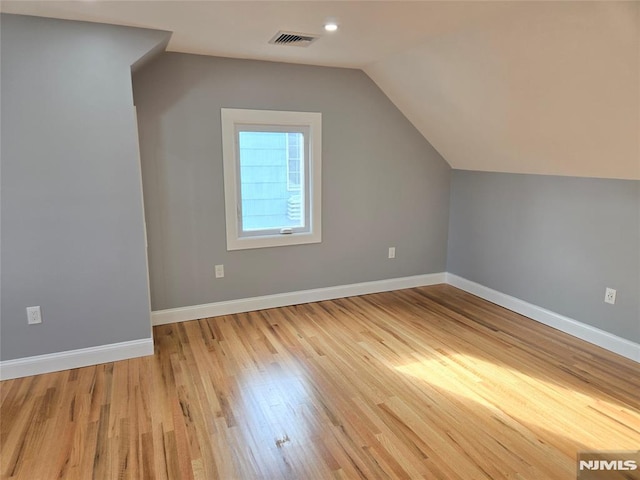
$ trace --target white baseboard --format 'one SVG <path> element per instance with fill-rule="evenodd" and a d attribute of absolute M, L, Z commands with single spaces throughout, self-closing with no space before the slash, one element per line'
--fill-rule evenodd
<path fill-rule="evenodd" d="M 156 311 L 152 312 L 152 325 L 160 325 L 211 317 L 300 304 L 395 290 L 445 283 L 446 273 L 440 273 L 428 274 L 337 286 L 256 297 L 227 301 Z"/>
<path fill-rule="evenodd" d="M 308 290 L 199 305 L 152 312 L 152 325 L 159 325 L 224 315 L 300 304 L 444 283 L 454 286 L 503 307 L 640 363 L 640 345 L 604 331 L 452 274 L 444 272 Z M 154 353 L 153 339 L 149 338 L 75 350 L 36 356 L 0 362 L 0 380 L 16 378 L 150 355 Z"/>
<path fill-rule="evenodd" d="M 520 314 L 544 324 L 635 361 L 640 363 L 640 344 L 635 343 L 607 332 L 532 304 L 506 294 L 497 291 L 447 272 L 446 277 L 446 283 Z"/>
<path fill-rule="evenodd" d="M 153 338 L 144 339 L 111 344 L 74 350 L 4 361 L 0 362 L 0 380 L 4 380 L 82 367 L 154 354 Z"/>
<path fill-rule="evenodd" d="M 476 283 L 450 273 L 430 274 L 345 285 L 227 301 L 156 311 L 152 312 L 152 325 L 160 325 L 211 317 L 300 304 L 395 290 L 446 283 L 456 287 L 539 322 L 640 363 L 640 345 L 607 332 Z"/>

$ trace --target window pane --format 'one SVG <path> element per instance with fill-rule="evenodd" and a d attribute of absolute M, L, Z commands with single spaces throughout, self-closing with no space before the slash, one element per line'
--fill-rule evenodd
<path fill-rule="evenodd" d="M 300 177 L 304 137 L 302 133 L 294 132 L 276 132 L 240 131 L 238 140 L 240 163 L 239 168 L 242 205 L 242 232 L 248 232 L 273 229 L 277 230 L 288 227 L 297 228 L 304 226 L 304 209 L 302 205 L 301 196 L 303 188 L 300 184 Z M 290 155 L 292 145 L 294 156 Z"/>
<path fill-rule="evenodd" d="M 288 189 L 292 191 L 300 191 L 302 164 L 304 157 L 303 147 L 304 145 L 304 137 L 302 133 L 287 133 L 287 152 L 288 156 L 287 160 L 288 176 Z"/>

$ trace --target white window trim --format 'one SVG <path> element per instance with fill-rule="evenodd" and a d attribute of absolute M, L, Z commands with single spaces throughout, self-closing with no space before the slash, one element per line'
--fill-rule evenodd
<path fill-rule="evenodd" d="M 235 250 L 315 243 L 321 243 L 321 166 L 322 144 L 321 132 L 322 122 L 321 113 L 237 109 L 221 108 L 225 204 L 227 250 Z M 238 183 L 237 157 L 235 136 L 236 126 L 241 124 L 254 125 L 258 124 L 286 126 L 309 126 L 309 147 L 310 151 L 309 166 L 309 189 L 308 198 L 310 202 L 309 217 L 309 231 L 289 234 L 250 236 L 239 236 L 239 215 L 240 195 Z"/>

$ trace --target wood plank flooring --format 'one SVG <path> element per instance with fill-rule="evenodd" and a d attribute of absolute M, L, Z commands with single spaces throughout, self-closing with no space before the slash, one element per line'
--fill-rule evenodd
<path fill-rule="evenodd" d="M 448 286 L 433 286 L 180 323 L 155 327 L 155 356 L 1 382 L 1 475 L 3 479 L 322 479 L 576 479 L 576 452 L 591 449 L 638 449 L 640 445 L 640 380 L 639 365 Z"/>

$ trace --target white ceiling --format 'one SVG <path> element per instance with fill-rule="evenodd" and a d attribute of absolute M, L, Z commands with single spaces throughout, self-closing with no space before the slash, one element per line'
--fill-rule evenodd
<path fill-rule="evenodd" d="M 608 178 L 640 179 L 640 2 L 528 2 L 509 4 L 486 25 L 443 36 L 397 53 L 364 69 L 453 167 L 461 169 Z"/>
<path fill-rule="evenodd" d="M 586 2 L 328 1 L 89 1 L 70 2 L 48 1 L 1 1 L 0 9 L 4 12 L 135 26 L 172 31 L 168 51 L 364 69 L 454 168 L 466 169 L 616 178 L 640 179 L 640 2 Z M 268 41 L 278 30 L 322 34 L 322 38 L 307 48 L 268 45 Z M 323 22 L 334 18 L 341 27 L 336 33 L 323 33 Z"/>
<path fill-rule="evenodd" d="M 168 51 L 240 58 L 246 58 L 330 66 L 360 68 L 435 36 L 465 28 L 491 13 L 492 9 L 475 2 L 373 1 L 241 1 L 88 1 L 1 1 L 1 8 L 4 12 L 159 29 L 173 32 Z M 317 34 L 323 37 L 308 48 L 271 45 L 267 43 L 278 30 Z M 323 24 L 330 19 L 337 21 L 341 27 L 334 33 L 324 33 Z"/>

